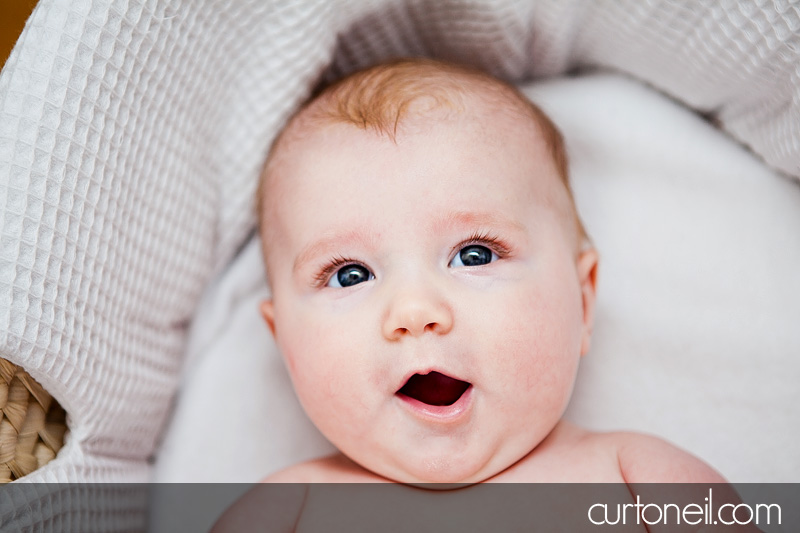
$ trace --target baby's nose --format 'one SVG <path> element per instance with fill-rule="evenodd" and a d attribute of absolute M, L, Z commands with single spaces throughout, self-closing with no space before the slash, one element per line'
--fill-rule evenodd
<path fill-rule="evenodd" d="M 408 336 L 417 337 L 427 332 L 439 334 L 446 334 L 452 329 L 453 323 L 452 309 L 434 289 L 417 289 L 402 292 L 394 297 L 390 303 L 383 325 L 383 335 L 390 340 L 399 340 Z"/>

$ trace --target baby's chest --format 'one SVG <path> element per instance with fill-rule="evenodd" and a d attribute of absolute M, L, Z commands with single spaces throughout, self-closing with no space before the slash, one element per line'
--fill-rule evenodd
<path fill-rule="evenodd" d="M 445 491 L 422 490 L 401 485 L 329 485 L 313 487 L 296 527 L 296 531 L 404 531 L 427 532 L 456 531 L 460 533 L 475 531 L 534 531 L 577 532 L 591 529 L 586 512 L 597 501 L 597 485 L 575 484 L 532 484 L 503 483 L 474 485 L 464 489 Z M 628 501 L 630 495 L 622 484 L 604 488 L 604 496 L 613 501 Z M 618 531 L 646 531 L 633 524 L 618 527 Z M 620 494 L 609 493 L 616 487 L 620 488 Z"/>

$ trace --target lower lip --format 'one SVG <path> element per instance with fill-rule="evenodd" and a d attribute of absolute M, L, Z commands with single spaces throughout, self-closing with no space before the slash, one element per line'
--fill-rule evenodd
<path fill-rule="evenodd" d="M 416 416 L 425 420 L 438 423 L 454 423 L 466 417 L 472 405 L 472 396 L 473 386 L 470 386 L 460 397 L 457 401 L 450 405 L 438 406 L 426 404 L 408 396 L 401 394 L 396 394 L 402 405 Z"/>

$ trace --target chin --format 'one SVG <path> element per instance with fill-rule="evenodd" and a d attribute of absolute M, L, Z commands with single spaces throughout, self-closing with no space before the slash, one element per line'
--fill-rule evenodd
<path fill-rule="evenodd" d="M 401 471 L 394 475 L 386 476 L 391 479 L 404 484 L 432 490 L 450 490 L 459 488 L 484 481 L 496 473 L 492 471 L 486 471 L 487 462 L 474 459 L 470 461 L 460 457 L 434 458 L 421 458 L 411 464 L 407 463 L 396 466 Z"/>

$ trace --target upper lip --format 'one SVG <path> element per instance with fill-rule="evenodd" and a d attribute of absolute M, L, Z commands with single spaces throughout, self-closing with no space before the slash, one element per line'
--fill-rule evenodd
<path fill-rule="evenodd" d="M 399 385 L 395 388 L 395 392 L 399 392 L 408 382 L 411 377 L 417 374 L 422 375 L 426 375 L 432 372 L 436 372 L 457 380 L 472 384 L 470 380 L 465 379 L 456 375 L 450 371 L 445 370 L 440 367 L 433 366 L 418 370 L 412 370 L 405 375 Z"/>

